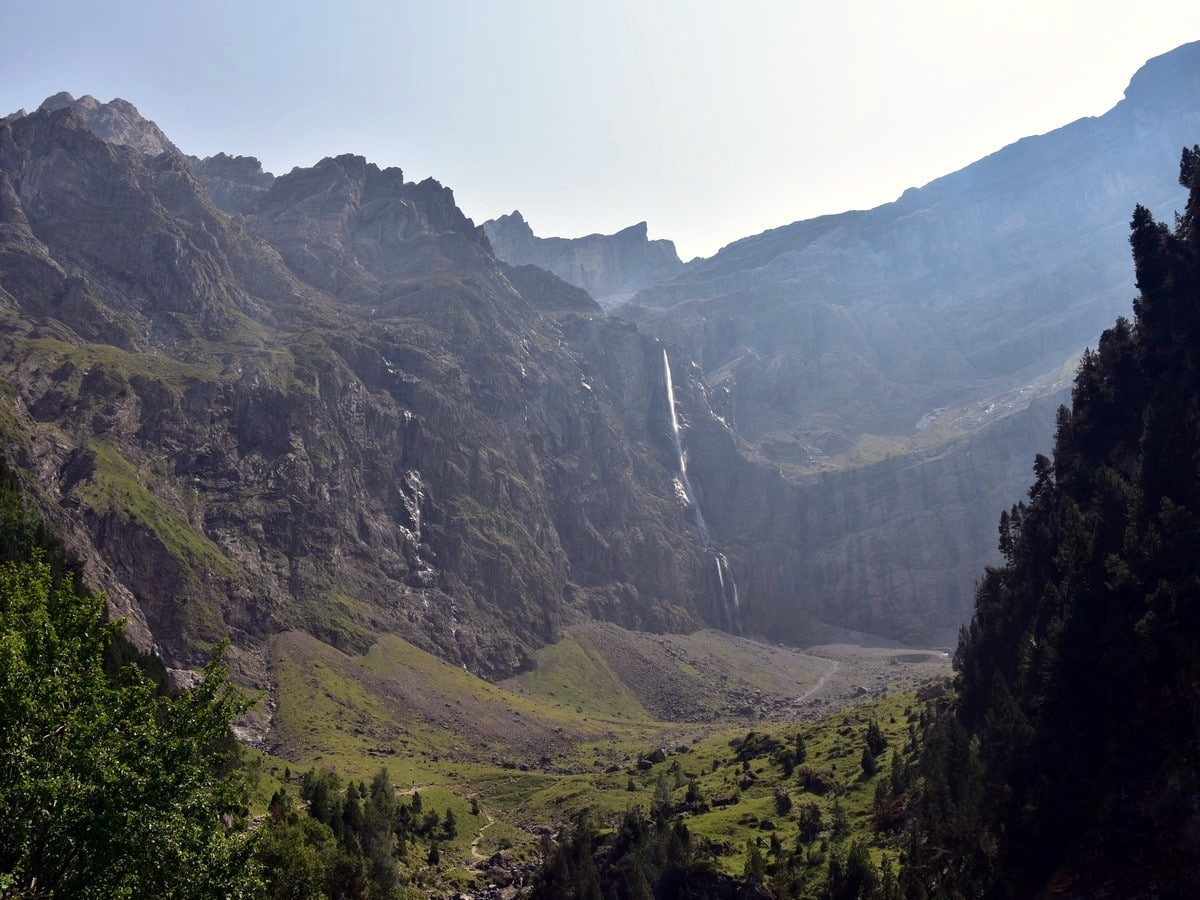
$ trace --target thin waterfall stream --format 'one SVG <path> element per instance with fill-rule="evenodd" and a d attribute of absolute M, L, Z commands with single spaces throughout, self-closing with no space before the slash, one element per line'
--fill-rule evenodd
<path fill-rule="evenodd" d="M 678 476 L 675 480 L 676 491 L 694 513 L 697 531 L 706 548 L 714 557 L 720 594 L 721 607 L 725 628 L 742 635 L 739 598 L 736 582 L 725 555 L 713 547 L 709 530 L 687 472 L 687 456 L 683 446 L 676 408 L 673 381 L 667 352 L 665 346 L 662 353 L 663 363 L 663 373 L 671 430 L 678 468 Z"/>

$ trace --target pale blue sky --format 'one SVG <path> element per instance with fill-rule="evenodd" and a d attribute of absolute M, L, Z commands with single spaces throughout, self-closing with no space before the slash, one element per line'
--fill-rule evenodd
<path fill-rule="evenodd" d="M 1200 36 L 1200 5 L 1192 0 L 941 2 L 689 2 L 544 0 L 411 2 L 253 2 L 0 0 L 0 26 L 7 52 L 0 57 L 0 112 L 32 108 L 57 90 L 132 101 L 186 152 L 252 154 L 277 174 L 339 152 L 356 152 L 381 165 L 400 165 L 411 180 L 431 175 L 454 189 L 459 204 L 478 221 L 520 208 L 538 234 L 572 236 L 649 221 L 651 236 L 675 239 L 682 256 L 709 255 L 728 241 L 812 215 L 878 205 L 1020 138 L 1109 110 L 1143 61 Z"/>

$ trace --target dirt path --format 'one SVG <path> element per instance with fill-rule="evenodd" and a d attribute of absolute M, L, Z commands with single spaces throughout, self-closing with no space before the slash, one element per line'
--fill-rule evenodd
<path fill-rule="evenodd" d="M 495 823 L 495 819 L 486 810 L 482 810 L 483 814 L 487 820 L 487 824 L 480 829 L 471 844 L 469 848 L 472 858 L 476 864 L 484 862 L 489 858 L 483 855 L 478 852 L 478 847 L 483 837 L 483 833 Z"/>
<path fill-rule="evenodd" d="M 814 659 L 821 659 L 830 664 L 830 668 L 825 673 L 821 675 L 816 684 L 800 696 L 801 701 L 808 699 L 818 692 L 826 683 L 832 675 L 836 673 L 841 663 L 837 660 L 829 660 L 822 657 L 814 657 Z"/>

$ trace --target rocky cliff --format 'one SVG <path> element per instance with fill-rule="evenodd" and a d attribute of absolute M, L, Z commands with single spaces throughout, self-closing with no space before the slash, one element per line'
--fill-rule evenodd
<path fill-rule="evenodd" d="M 220 210 L 228 214 L 246 213 L 274 181 L 274 175 L 263 171 L 261 162 L 254 157 L 236 156 L 220 153 L 205 158 L 187 157 L 189 167 L 204 186 L 211 202 Z"/>
<path fill-rule="evenodd" d="M 795 529 L 796 548 L 755 544 L 746 565 L 750 597 L 780 597 L 772 577 L 792 579 L 799 604 L 771 606 L 761 629 L 772 634 L 792 633 L 803 615 L 837 616 L 843 623 L 896 635 L 934 620 L 965 618 L 981 564 L 994 560 L 994 523 L 1000 511 L 1023 496 L 1030 479 L 1026 461 L 1049 447 L 1054 407 L 1065 397 L 1077 354 L 1120 314 L 1127 314 L 1135 290 L 1127 251 L 1128 221 L 1136 202 L 1147 204 L 1162 218 L 1183 205 L 1183 191 L 1172 177 L 1181 150 L 1200 136 L 1200 42 L 1152 60 L 1133 77 L 1124 99 L 1107 114 L 1024 140 L 881 207 L 804 221 L 735 242 L 710 259 L 695 262 L 673 280 L 643 290 L 617 312 L 700 362 L 713 407 L 761 459 L 776 464 L 796 487 L 796 504 L 811 512 L 776 524 Z M 732 499 L 718 514 L 734 522 L 741 507 Z M 739 534 L 771 535 L 744 524 Z"/>
<path fill-rule="evenodd" d="M 1168 213 L 1182 204 L 1183 191 L 1171 177 L 1182 146 L 1191 146 L 1200 132 L 1200 41 L 1150 61 L 1133 77 L 1124 99 L 1109 112 L 1018 143 L 877 208 L 803 221 L 735 242 L 666 283 L 645 289 L 622 312 L 648 332 L 677 342 L 701 362 L 713 383 L 729 389 L 731 414 L 741 435 L 783 461 L 811 469 L 842 462 L 865 435 L 911 436 L 927 414 L 1021 385 L 1060 366 L 1129 308 L 1135 289 L 1126 247 L 1128 218 L 1136 202 Z"/>
<path fill-rule="evenodd" d="M 627 298 L 639 289 L 664 281 L 676 275 L 683 267 L 670 240 L 648 240 L 646 222 L 638 223 L 612 235 L 594 234 L 574 239 L 537 237 L 518 210 L 510 214 L 485 222 L 483 226 L 498 257 L 513 265 L 536 265 L 585 290 L 601 303 L 608 305 Z"/>
<path fill-rule="evenodd" d="M 494 257 L 485 236 L 459 211 L 449 190 L 346 155 L 273 179 L 234 220 L 219 211 L 184 156 L 100 140 L 77 108 L 69 104 L 0 123 L 0 294 L 6 454 L 26 471 L 50 518 L 66 530 L 98 583 L 144 645 L 153 641 L 171 667 L 192 667 L 221 637 L 232 635 L 239 666 L 253 679 L 261 642 L 281 631 L 298 628 L 346 650 L 363 650 L 382 632 L 397 633 L 487 676 L 528 666 L 528 649 L 554 639 L 565 617 L 591 614 L 643 629 L 690 628 L 715 616 L 711 557 L 676 491 L 659 344 L 603 316 L 585 294 L 545 273 L 508 268 Z"/>
<path fill-rule="evenodd" d="M 497 244 L 460 212 L 449 189 L 348 154 L 273 178 L 251 158 L 186 159 L 128 105 L 66 101 L 0 121 L 0 427 L 5 449 L 143 645 L 155 644 L 171 667 L 191 668 L 228 634 L 244 678 L 267 680 L 265 642 L 296 629 L 352 653 L 393 632 L 487 677 L 516 671 L 572 617 L 594 617 L 651 630 L 714 626 L 799 642 L 818 621 L 919 641 L 942 641 L 964 618 L 981 565 L 992 557 L 995 515 L 1025 490 L 1028 460 L 1048 443 L 1053 409 L 1072 370 L 1064 355 L 1088 340 L 1083 326 L 1118 309 L 1113 267 L 1087 209 L 1124 206 L 1124 186 L 1154 200 L 1138 161 L 1190 123 L 1195 47 L 1147 67 L 1114 113 L 1014 147 L 878 210 L 798 224 L 743 241 L 641 295 L 627 311 L 643 328 L 604 315 L 584 290 L 539 267 L 497 259 Z M 123 114 L 105 141 L 92 125 L 105 105 Z M 1039 197 L 1048 192 L 1072 212 L 1061 215 Z M 951 258 L 941 269 L 928 241 Z"/>

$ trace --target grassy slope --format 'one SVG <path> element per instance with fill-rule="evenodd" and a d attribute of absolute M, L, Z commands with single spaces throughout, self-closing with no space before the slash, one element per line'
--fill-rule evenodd
<path fill-rule="evenodd" d="M 887 778 L 892 755 L 907 739 L 908 708 L 916 705 L 911 691 L 860 700 L 855 707 L 823 716 L 802 707 L 776 721 L 702 723 L 658 720 L 647 711 L 598 645 L 578 632 L 539 652 L 539 668 L 500 685 L 490 684 L 395 637 L 384 637 L 364 656 L 348 656 L 303 634 L 288 634 L 277 639 L 272 656 L 279 703 L 276 719 L 277 753 L 288 760 L 295 776 L 308 767 L 331 768 L 349 778 L 367 778 L 384 766 L 402 791 L 420 790 L 427 808 L 453 808 L 460 823 L 459 838 L 443 849 L 442 875 L 455 885 L 469 884 L 468 865 L 510 848 L 518 859 L 535 853 L 538 829 L 553 828 L 586 810 L 601 822 L 612 821 L 633 806 L 651 807 L 664 782 L 674 803 L 682 803 L 690 779 L 696 781 L 702 798 L 737 797 L 735 804 L 687 817 L 692 834 L 715 841 L 724 851 L 718 862 L 727 872 L 741 873 L 748 841 L 762 841 L 765 854 L 772 830 L 786 849 L 797 845 L 796 815 L 777 812 L 775 792 L 782 788 L 796 804 L 815 800 L 828 823 L 837 796 L 855 836 L 867 838 L 878 861 L 887 842 L 873 833 L 872 808 L 876 779 Z M 769 663 L 756 669 L 752 644 L 701 633 L 673 665 L 695 680 L 707 677 L 693 662 L 701 658 L 742 675 L 745 685 L 768 685 L 782 680 L 769 653 L 756 654 Z M 790 746 L 799 731 L 808 747 L 807 768 L 821 773 L 835 788 L 820 797 L 803 792 L 799 769 L 788 779 L 766 751 L 741 763 L 735 747 L 750 731 Z M 877 720 L 889 741 L 874 779 L 864 779 L 859 764 L 868 720 Z M 825 855 L 819 840 L 809 849 L 813 881 L 824 877 Z M 664 760 L 645 769 L 637 763 L 661 747 L 668 751 Z M 471 797 L 480 803 L 480 816 L 470 815 Z M 756 777 L 752 785 L 740 787 L 748 769 Z"/>

